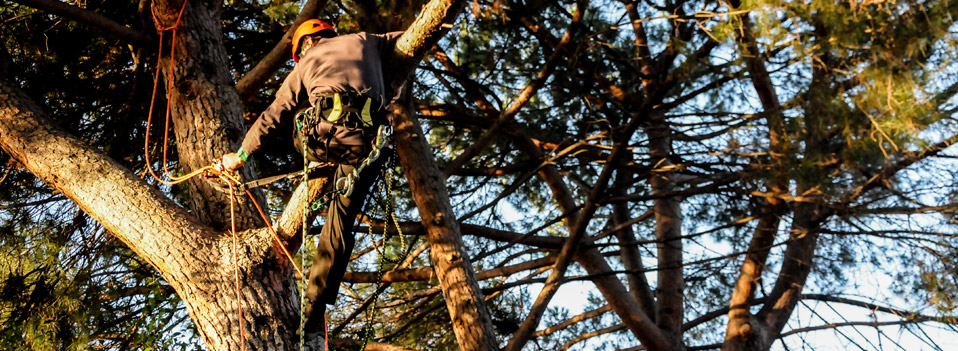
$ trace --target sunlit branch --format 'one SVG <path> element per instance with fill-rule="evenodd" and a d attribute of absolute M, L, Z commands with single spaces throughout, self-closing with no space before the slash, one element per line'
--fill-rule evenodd
<path fill-rule="evenodd" d="M 611 306 L 606 304 L 599 308 L 587 311 L 572 317 L 554 325 L 552 325 L 542 330 L 537 331 L 533 336 L 538 337 L 547 336 L 580 322 L 600 316 L 612 310 Z M 623 327 L 624 327 L 624 324 L 618 324 Z"/>

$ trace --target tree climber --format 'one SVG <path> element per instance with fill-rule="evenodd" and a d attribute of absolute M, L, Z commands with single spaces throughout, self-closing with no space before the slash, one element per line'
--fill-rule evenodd
<path fill-rule="evenodd" d="M 292 56 L 297 63 L 280 87 L 273 102 L 253 124 L 237 152 L 223 155 L 223 166 L 230 171 L 240 168 L 251 155 L 260 149 L 267 137 L 277 131 L 293 131 L 295 148 L 311 162 L 327 162 L 337 166 L 328 168 L 326 187 L 332 187 L 337 180 L 353 172 L 370 153 L 372 141 L 376 136 L 378 126 L 388 123 L 384 106 L 396 95 L 387 91 L 383 76 L 383 62 L 387 61 L 401 32 L 381 34 L 361 33 L 338 36 L 333 27 L 323 21 L 311 19 L 299 26 L 292 37 Z M 326 305 L 334 303 L 354 245 L 353 224 L 375 179 L 380 163 L 365 167 L 354 182 L 351 196 L 336 194 L 331 202 L 309 273 L 305 333 L 312 334 L 321 331 Z"/>

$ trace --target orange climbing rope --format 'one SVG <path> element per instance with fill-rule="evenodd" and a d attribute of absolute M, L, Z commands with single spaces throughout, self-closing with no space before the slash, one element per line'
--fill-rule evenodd
<path fill-rule="evenodd" d="M 235 225 L 234 206 L 233 183 L 228 181 L 230 190 L 230 205 L 231 221 L 232 247 L 232 257 L 234 265 L 234 271 L 238 312 L 239 314 L 239 325 L 241 341 L 241 350 L 246 350 L 245 334 L 245 330 L 243 327 L 243 314 L 241 296 L 241 283 L 237 259 L 238 245 Z"/>
<path fill-rule="evenodd" d="M 155 73 L 153 89 L 149 111 L 145 139 L 145 159 L 149 172 L 155 179 L 161 183 L 169 185 L 177 184 L 209 170 L 213 167 L 207 166 L 180 177 L 176 177 L 169 172 L 167 158 L 168 135 L 170 114 L 170 101 L 173 82 L 173 67 L 175 59 L 175 50 L 177 33 L 186 5 L 186 0 L 184 0 L 174 25 L 169 27 L 161 25 L 155 10 L 155 2 L 151 6 L 151 12 L 159 32 L 159 46 L 157 54 L 157 68 Z M 163 146 L 163 171 L 170 178 L 170 182 L 160 178 L 154 171 L 150 160 L 149 145 L 149 135 L 156 96 L 158 90 L 158 86 L 161 60 L 163 48 L 163 39 L 165 31 L 172 31 L 172 41 L 170 51 L 170 69 L 167 75 L 168 81 L 166 89 L 168 97 L 165 113 L 165 130 Z"/>
<path fill-rule="evenodd" d="M 157 54 L 157 67 L 155 75 L 146 130 L 144 151 L 147 168 L 154 179 L 163 184 L 170 185 L 178 184 L 198 175 L 203 174 L 211 178 L 216 178 L 228 184 L 230 192 L 230 215 L 232 242 L 232 258 L 234 266 L 236 293 L 241 343 L 241 349 L 245 351 L 246 347 L 245 329 L 243 325 L 243 317 L 241 285 L 239 267 L 237 263 L 238 241 L 235 224 L 235 197 L 234 187 L 240 183 L 237 178 L 230 175 L 222 167 L 218 160 L 211 164 L 179 177 L 175 176 L 168 169 L 167 152 L 171 107 L 171 102 L 173 83 L 173 71 L 175 60 L 175 52 L 177 32 L 186 6 L 186 0 L 184 0 L 174 25 L 169 27 L 161 25 L 154 8 L 155 2 L 151 6 L 151 11 L 159 32 L 159 48 Z M 168 96 L 165 117 L 162 164 L 164 173 L 170 180 L 165 180 L 158 176 L 153 169 L 150 159 L 149 144 L 150 129 L 158 89 L 161 60 L 163 49 L 163 37 L 165 31 L 172 31 L 169 71 L 167 75 L 166 90 Z M 263 219 L 274 239 L 300 277 L 305 277 L 303 271 L 299 268 L 290 252 L 285 246 L 272 226 L 269 218 L 264 212 L 249 189 L 244 190 Z"/>

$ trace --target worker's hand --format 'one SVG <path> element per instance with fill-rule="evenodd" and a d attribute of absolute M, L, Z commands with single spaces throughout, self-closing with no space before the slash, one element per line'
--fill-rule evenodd
<path fill-rule="evenodd" d="M 236 153 L 228 153 L 222 156 L 222 160 L 223 166 L 226 171 L 231 172 L 235 171 L 243 166 L 244 162 Z"/>

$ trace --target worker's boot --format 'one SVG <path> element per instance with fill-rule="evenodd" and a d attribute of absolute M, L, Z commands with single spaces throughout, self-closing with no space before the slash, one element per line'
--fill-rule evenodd
<path fill-rule="evenodd" d="M 325 326 L 315 327 L 317 326 L 308 326 L 304 327 L 305 337 L 304 351 L 325 351 L 325 341 L 326 337 L 325 332 Z M 314 316 L 313 323 L 318 320 L 325 324 L 325 304 L 318 304 L 314 305 L 315 310 L 309 313 Z"/>

